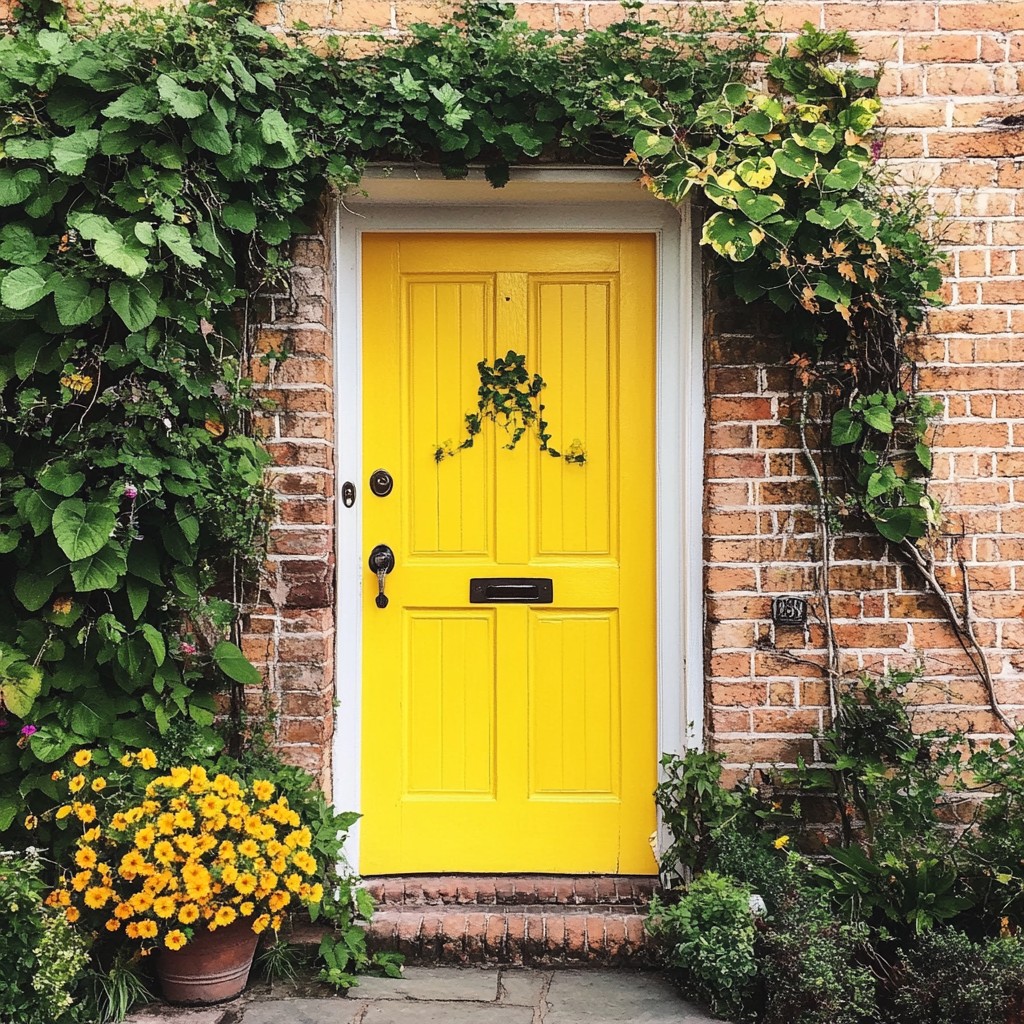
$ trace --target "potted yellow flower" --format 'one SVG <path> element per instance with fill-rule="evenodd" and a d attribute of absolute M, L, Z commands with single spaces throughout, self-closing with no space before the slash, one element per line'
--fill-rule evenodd
<path fill-rule="evenodd" d="M 70 921 L 86 918 L 109 932 L 124 934 L 146 953 L 160 951 L 155 967 L 168 1002 L 195 1004 L 217 1002 L 237 996 L 245 987 L 259 934 L 268 928 L 277 931 L 288 908 L 321 901 L 324 889 L 314 877 L 318 866 L 310 851 L 311 833 L 269 780 L 244 781 L 223 773 L 210 777 L 202 765 L 178 766 L 158 775 L 156 754 L 147 748 L 120 759 L 129 774 L 153 773 L 127 800 L 123 788 L 118 799 L 110 798 L 107 777 L 90 770 L 93 755 L 83 749 L 74 756 L 75 769 L 67 780 L 70 800 L 59 808 L 55 817 L 80 823 L 82 829 L 73 846 L 73 866 L 47 900 L 52 905 L 63 906 Z"/>

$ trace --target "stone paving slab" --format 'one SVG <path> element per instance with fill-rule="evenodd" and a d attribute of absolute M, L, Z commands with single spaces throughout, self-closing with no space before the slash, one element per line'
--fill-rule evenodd
<path fill-rule="evenodd" d="M 420 1001 L 415 1003 L 382 1002 L 371 1004 L 359 1024 L 533 1024 L 536 1018 L 532 1007 L 503 1006 L 493 1003 L 441 1002 Z M 287 1024 L 282 1018 L 281 1024 Z"/>
<path fill-rule="evenodd" d="M 547 1007 L 543 1017 L 544 1024 L 617 1024 L 624 1022 L 651 1024 L 709 1024 L 715 1019 L 682 1000 L 672 985 L 659 975 L 587 970 L 579 971 L 554 972 L 550 986 L 545 996 Z"/>
<path fill-rule="evenodd" d="M 349 995 L 362 1001 L 407 999 L 426 1000 L 493 1002 L 498 998 L 499 971 L 495 969 L 457 969 L 408 967 L 404 970 L 402 979 L 379 977 L 363 977 Z M 458 984 L 453 986 L 453 973 L 458 975 Z"/>

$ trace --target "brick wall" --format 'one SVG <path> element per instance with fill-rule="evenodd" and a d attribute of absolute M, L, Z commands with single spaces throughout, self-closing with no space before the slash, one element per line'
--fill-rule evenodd
<path fill-rule="evenodd" d="M 1001 700 L 1019 712 L 1024 706 L 1024 470 L 1024 308 L 1024 234 L 1016 206 L 1024 178 L 1024 130 L 992 126 L 990 120 L 1024 112 L 1024 3 L 880 0 L 766 3 L 768 19 L 789 33 L 808 20 L 823 28 L 852 30 L 869 60 L 884 60 L 888 165 L 904 180 L 928 188 L 951 252 L 946 308 L 933 314 L 920 346 L 922 387 L 944 396 L 933 492 L 946 503 L 949 536 L 941 540 L 944 579 L 959 587 L 957 557 L 966 559 L 980 638 L 988 649 Z M 773 594 L 814 594 L 817 568 L 814 524 L 794 431 L 781 424 L 789 401 L 785 338 L 754 327 L 762 315 L 719 307 L 712 295 L 706 329 L 709 410 L 706 499 L 707 718 L 715 742 L 737 767 L 813 753 L 811 736 L 822 724 L 827 702 L 820 667 L 824 658 L 820 628 L 776 630 L 769 620 Z M 273 476 L 281 501 L 281 523 L 274 529 L 267 604 L 254 612 L 246 652 L 266 667 L 271 697 L 280 708 L 279 741 L 289 757 L 328 775 L 333 665 L 333 479 L 330 311 L 324 297 L 330 264 L 324 241 L 317 235 L 298 244 L 291 294 L 274 299 L 262 337 L 263 347 L 276 348 L 287 335 L 296 354 L 269 374 L 267 384 L 280 407 L 266 422 L 277 467 Z M 845 669 L 852 672 L 924 662 L 925 675 L 907 694 L 926 726 L 949 725 L 983 733 L 997 729 L 984 694 L 956 641 L 909 574 L 868 537 L 839 538 L 832 576 L 835 622 Z M 414 21 L 434 18 L 442 6 L 416 0 L 298 0 L 258 5 L 260 23 L 281 28 L 302 21 L 314 37 L 343 32 L 358 53 L 361 32 L 384 28 L 396 34 Z M 622 12 L 615 1 L 524 3 L 520 11 L 538 26 L 567 29 L 608 24 Z M 655 3 L 648 9 L 672 16 L 687 4 Z"/>

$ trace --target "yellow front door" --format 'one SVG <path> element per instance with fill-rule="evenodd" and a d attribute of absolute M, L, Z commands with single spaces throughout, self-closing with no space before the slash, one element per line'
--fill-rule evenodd
<path fill-rule="evenodd" d="M 377 579 L 365 568 L 361 869 L 364 873 L 475 872 L 655 873 L 649 838 L 655 826 L 656 742 L 655 523 L 655 239 L 649 235 L 372 234 L 362 242 L 364 481 L 379 468 L 394 479 L 390 494 L 363 493 L 364 561 L 376 545 L 389 545 L 397 563 L 386 579 L 387 607 L 376 607 Z M 540 374 L 550 448 L 583 453 L 583 463 L 545 453 L 534 430 L 509 451 L 510 435 L 490 419 L 465 450 L 465 415 L 477 409 L 481 359 L 490 364 L 510 351 L 524 356 L 527 372 Z M 510 594 L 526 594 L 527 603 L 505 603 Z M 552 599 L 540 602 L 547 580 Z"/>

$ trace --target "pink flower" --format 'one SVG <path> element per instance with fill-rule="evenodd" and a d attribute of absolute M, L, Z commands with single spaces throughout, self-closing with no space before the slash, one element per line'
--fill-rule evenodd
<path fill-rule="evenodd" d="M 21 732 L 22 736 L 28 737 L 32 735 L 38 731 L 37 726 L 29 724 L 22 727 Z"/>
<path fill-rule="evenodd" d="M 183 654 L 190 655 L 195 654 L 197 650 L 196 646 L 183 640 L 180 644 L 180 649 Z"/>
<path fill-rule="evenodd" d="M 7 719 L 3 718 L 4 719 L 0 719 L 0 729 L 5 729 L 8 727 L 9 723 Z"/>
<path fill-rule="evenodd" d="M 131 483 L 125 485 L 123 492 L 123 496 L 131 500 L 136 499 L 138 492 L 137 488 Z"/>
<path fill-rule="evenodd" d="M 873 162 L 877 162 L 881 158 L 883 146 L 883 141 L 879 139 L 871 141 L 871 157 Z"/>

